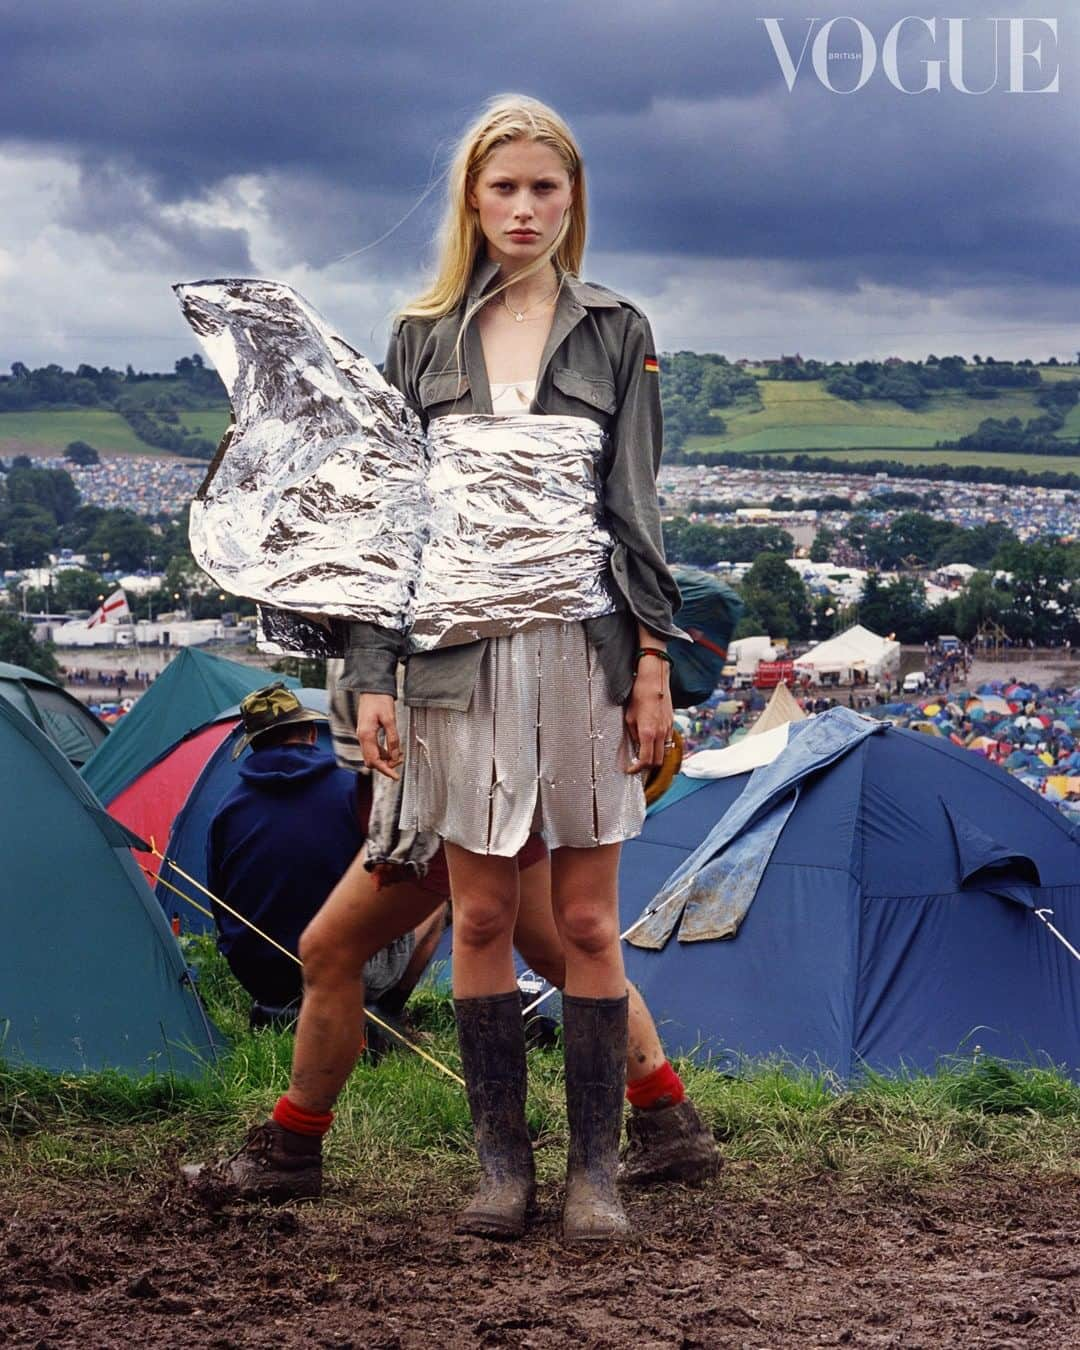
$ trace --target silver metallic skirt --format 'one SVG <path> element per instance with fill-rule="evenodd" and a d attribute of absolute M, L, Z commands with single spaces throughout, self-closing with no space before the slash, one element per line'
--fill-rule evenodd
<path fill-rule="evenodd" d="M 580 622 L 551 621 L 525 631 L 489 639 L 470 705 L 465 712 L 439 708 L 412 707 L 405 759 L 401 828 L 431 831 L 474 853 L 514 856 L 534 829 L 542 831 L 549 848 L 587 848 L 623 840 L 639 834 L 645 818 L 644 788 L 640 775 L 625 773 L 632 754 L 622 708 L 610 701 L 600 667 Z"/>

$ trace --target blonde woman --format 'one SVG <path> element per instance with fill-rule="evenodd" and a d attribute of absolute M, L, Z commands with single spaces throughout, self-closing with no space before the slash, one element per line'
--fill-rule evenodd
<path fill-rule="evenodd" d="M 550 847 L 552 904 L 567 963 L 563 1003 L 569 1148 L 563 1231 L 570 1240 L 610 1240 L 628 1231 L 615 1183 L 627 1050 L 627 992 L 619 940 L 616 884 L 620 842 L 640 832 L 645 809 L 642 774 L 662 761 L 673 723 L 665 642 L 681 633 L 672 622 L 679 594 L 664 561 L 655 485 L 662 436 L 656 353 L 647 319 L 630 301 L 579 278 L 586 233 L 586 186 L 581 154 L 567 125 L 555 112 L 532 99 L 508 95 L 491 103 L 464 136 L 452 166 L 437 274 L 430 288 L 401 312 L 394 326 L 385 371 L 435 436 L 440 418 L 463 414 L 507 415 L 519 430 L 521 414 L 554 416 L 550 434 L 571 446 L 583 418 L 603 432 L 602 449 L 582 471 L 594 474 L 610 545 L 602 577 L 572 576 L 582 594 L 602 579 L 608 601 L 583 619 L 544 618 L 509 625 L 508 632 L 412 654 L 406 668 L 405 701 L 411 709 L 406 756 L 399 738 L 393 703 L 403 636 L 371 625 L 355 624 L 343 685 L 360 692 L 357 732 L 367 765 L 395 779 L 404 759 L 402 828 L 433 831 L 444 839 L 454 899 L 454 993 L 462 1055 L 483 1180 L 458 1222 L 460 1231 L 507 1238 L 521 1234 L 534 1192 L 533 1156 L 525 1121 L 525 1049 L 511 945 L 520 895 L 515 855 L 536 826 Z M 531 510 L 506 506 L 498 529 L 528 533 L 545 513 L 545 476 L 537 468 Z M 488 460 L 476 491 L 498 494 L 500 466 Z"/>

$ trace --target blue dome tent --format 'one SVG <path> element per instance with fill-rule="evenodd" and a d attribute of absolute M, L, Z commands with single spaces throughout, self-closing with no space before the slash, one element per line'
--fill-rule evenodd
<path fill-rule="evenodd" d="M 735 1068 L 742 1056 L 782 1056 L 849 1077 L 865 1065 L 877 1070 L 932 1069 L 942 1056 L 973 1051 L 1009 1058 L 1050 1060 L 1080 1077 L 1080 963 L 1045 925 L 1047 920 L 1080 949 L 1080 830 L 1033 792 L 984 759 L 940 739 L 885 725 L 804 781 L 733 940 L 682 941 L 676 932 L 659 951 L 624 946 L 628 976 L 641 987 L 668 1049 Z M 680 778 L 653 808 L 640 837 L 623 845 L 620 901 L 623 930 L 629 928 L 736 802 L 752 775 L 709 780 Z"/>

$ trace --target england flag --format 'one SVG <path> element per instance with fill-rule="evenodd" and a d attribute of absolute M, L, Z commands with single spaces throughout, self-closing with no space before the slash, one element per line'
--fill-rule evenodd
<path fill-rule="evenodd" d="M 131 619 L 132 616 L 124 590 L 119 588 L 109 596 L 87 622 L 87 627 L 109 622 L 117 622 Z"/>

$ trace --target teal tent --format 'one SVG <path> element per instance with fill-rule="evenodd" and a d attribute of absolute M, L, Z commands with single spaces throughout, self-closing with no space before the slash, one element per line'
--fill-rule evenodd
<path fill-rule="evenodd" d="M 64 757 L 31 721 L 0 699 L 0 843 L 4 874 L 0 890 L 0 1057 L 11 1063 L 29 1063 L 55 1071 L 87 1071 L 110 1067 L 133 1073 L 156 1071 L 194 1075 L 213 1057 L 215 1038 L 190 981 L 181 952 L 158 903 L 129 854 L 136 837 L 106 813 Z"/>
<path fill-rule="evenodd" d="M 299 687 L 300 681 L 185 647 L 113 729 L 110 735 L 81 770 L 86 781 L 101 801 L 107 805 L 141 772 L 186 735 L 240 702 L 247 694 L 278 679 L 290 687 Z"/>
<path fill-rule="evenodd" d="M 108 735 L 108 727 L 76 698 L 48 677 L 24 667 L 0 662 L 0 697 L 28 717 L 52 740 L 71 763 L 78 767 L 85 763 Z"/>

